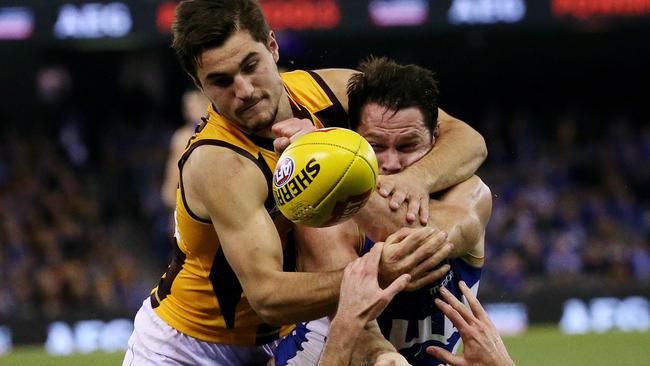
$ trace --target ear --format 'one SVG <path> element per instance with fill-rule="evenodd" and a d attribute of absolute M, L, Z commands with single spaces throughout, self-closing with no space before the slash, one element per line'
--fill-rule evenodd
<path fill-rule="evenodd" d="M 432 137 L 432 141 L 431 146 L 435 145 L 437 138 L 438 140 L 439 134 L 439 123 L 436 123 L 436 125 L 433 132 Z"/>
<path fill-rule="evenodd" d="M 275 37 L 275 35 L 273 31 L 271 31 L 273 30 L 269 31 L 269 35 L 267 47 L 271 52 L 276 63 L 279 61 L 279 46 Z"/>

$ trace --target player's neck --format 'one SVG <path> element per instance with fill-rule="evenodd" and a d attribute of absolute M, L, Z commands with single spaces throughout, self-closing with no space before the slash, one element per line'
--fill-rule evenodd
<path fill-rule="evenodd" d="M 278 109 L 274 123 L 276 123 L 293 117 L 293 113 L 292 111 L 290 99 L 286 89 L 283 89 L 282 94 L 279 101 Z"/>

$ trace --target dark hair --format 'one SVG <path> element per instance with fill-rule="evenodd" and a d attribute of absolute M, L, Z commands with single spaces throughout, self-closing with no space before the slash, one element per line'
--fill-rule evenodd
<path fill-rule="evenodd" d="M 173 40 L 172 47 L 175 51 L 182 68 L 198 83 L 196 73 L 199 57 L 204 50 L 222 46 L 232 34 L 239 30 L 245 30 L 249 32 L 254 40 L 268 45 L 269 27 L 257 0 L 184 0 L 176 7 L 176 18 L 172 26 L 173 34 Z"/>
<path fill-rule="evenodd" d="M 359 126 L 362 108 L 369 103 L 376 103 L 391 110 L 396 111 L 406 108 L 415 107 L 419 109 L 423 115 L 426 127 L 433 133 L 437 124 L 438 110 L 438 84 L 432 72 L 416 65 L 401 65 L 385 57 L 379 58 L 371 57 L 360 64 L 359 69 L 361 73 L 352 76 L 347 87 L 349 116 L 351 129 L 356 130 Z"/>

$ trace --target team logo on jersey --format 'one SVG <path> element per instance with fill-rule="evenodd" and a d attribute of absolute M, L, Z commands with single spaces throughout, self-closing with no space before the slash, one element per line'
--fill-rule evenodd
<path fill-rule="evenodd" d="M 283 187 L 289 180 L 292 176 L 295 168 L 295 163 L 290 157 L 286 157 L 277 164 L 274 175 L 274 185 L 278 188 Z"/>

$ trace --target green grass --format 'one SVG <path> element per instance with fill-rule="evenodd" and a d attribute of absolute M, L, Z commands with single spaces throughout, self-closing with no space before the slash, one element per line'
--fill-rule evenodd
<path fill-rule="evenodd" d="M 605 365 L 609 366 L 650 365 L 650 332 L 640 333 L 632 333 L 610 332 L 602 334 L 572 335 L 564 335 L 555 327 L 534 327 L 521 336 L 504 338 L 505 342 L 511 355 L 519 366 L 594 366 Z M 9 355 L 0 356 L 0 366 L 87 366 L 121 365 L 124 352 L 112 353 L 98 353 L 61 357 L 48 356 L 41 347 L 22 347 L 14 349 Z"/>
<path fill-rule="evenodd" d="M 36 347 L 22 347 L 13 349 L 10 355 L 0 356 L 0 365 L 5 366 L 99 366 L 117 366 L 121 365 L 124 356 L 124 352 L 110 353 L 97 352 L 83 355 L 65 356 L 50 356 L 45 352 L 43 347 L 34 346 Z"/>
<path fill-rule="evenodd" d="M 650 365 L 650 332 L 638 333 L 609 332 L 600 334 L 572 335 L 561 334 L 557 327 L 536 327 L 531 329 L 522 336 L 504 338 L 505 343 L 512 357 L 518 366 L 540 366 L 544 365 L 561 366 L 594 366 L 605 365 L 609 366 Z"/>

